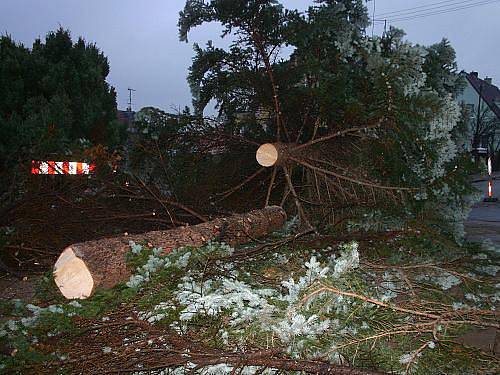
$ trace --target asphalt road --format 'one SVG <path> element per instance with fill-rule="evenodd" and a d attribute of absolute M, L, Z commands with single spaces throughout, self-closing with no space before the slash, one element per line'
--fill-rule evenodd
<path fill-rule="evenodd" d="M 474 206 L 465 224 L 466 231 L 468 240 L 481 242 L 486 239 L 491 239 L 496 245 L 500 247 L 500 202 L 492 203 L 481 202 Z M 493 196 L 500 199 L 500 180 L 495 180 L 493 184 Z M 484 192 L 484 196 L 487 197 L 487 181 L 473 183 L 477 188 Z"/>

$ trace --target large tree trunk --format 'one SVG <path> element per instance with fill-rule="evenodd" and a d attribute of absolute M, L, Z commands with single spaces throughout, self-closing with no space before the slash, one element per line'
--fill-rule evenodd
<path fill-rule="evenodd" d="M 272 206 L 248 213 L 217 219 L 189 227 L 182 227 L 164 231 L 155 231 L 142 234 L 116 237 L 90 241 L 72 245 L 66 248 L 59 257 L 54 267 L 54 275 L 55 283 L 66 298 L 78 298 L 83 299 L 92 295 L 96 288 L 110 288 L 130 277 L 131 271 L 126 264 L 126 253 L 130 250 L 129 241 L 139 242 L 146 241 L 154 246 L 163 248 L 165 253 L 182 246 L 189 246 L 198 247 L 206 244 L 209 240 L 223 242 L 232 245 L 241 244 L 266 235 L 281 228 L 286 220 L 286 214 L 281 207 Z"/>

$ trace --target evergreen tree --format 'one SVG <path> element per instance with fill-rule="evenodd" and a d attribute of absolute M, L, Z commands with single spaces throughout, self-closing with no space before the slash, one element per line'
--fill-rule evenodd
<path fill-rule="evenodd" d="M 454 97 L 465 89 L 465 80 L 459 75 L 456 60 L 456 53 L 448 40 L 444 38 L 441 42 L 432 45 L 426 48 L 427 54 L 425 62 L 423 66 L 423 70 L 426 74 L 427 81 L 426 84 L 441 95 L 445 95 L 450 92 Z"/>
<path fill-rule="evenodd" d="M 392 28 L 381 38 L 365 36 L 364 30 L 369 25 L 367 11 L 361 0 L 317 1 L 303 14 L 285 9 L 277 1 L 265 0 L 243 1 L 236 6 L 233 1 L 225 0 L 198 1 L 188 0 L 179 20 L 181 40 L 186 41 L 189 30 L 206 22 L 220 22 L 224 29 L 222 37 L 231 36 L 234 41 L 228 50 L 215 47 L 211 42 L 203 49 L 195 44 L 195 54 L 188 78 L 199 114 L 212 99 L 216 101 L 220 112 L 231 125 L 226 129 L 259 142 L 281 142 L 294 159 L 289 164 L 273 170 L 268 192 L 277 190 L 294 199 L 299 214 L 302 218 L 319 206 L 324 212 L 341 207 L 398 207 L 405 215 L 411 211 L 422 214 L 432 209 L 439 216 L 445 207 L 456 213 L 466 210 L 462 197 L 470 191 L 463 177 L 469 172 L 457 129 L 461 120 L 460 109 L 452 99 L 460 90 L 461 81 L 456 71 L 455 54 L 447 40 L 427 48 L 404 41 L 404 31 Z M 241 112 L 250 112 L 247 122 L 236 121 Z M 275 176 L 278 170 L 283 170 L 283 179 Z M 294 169 L 300 171 L 289 178 Z M 459 161 L 462 168 L 457 171 Z"/>
<path fill-rule="evenodd" d="M 116 121 L 116 92 L 106 81 L 109 71 L 109 66 L 106 56 L 93 44 L 87 43 L 80 37 L 76 43 L 72 41 L 69 31 L 61 29 L 48 33 L 44 42 L 37 39 L 30 50 L 6 35 L 0 38 L 0 169 L 4 170 L 32 159 L 44 159 L 51 155 L 67 154 L 76 148 L 82 141 L 87 140 L 94 144 L 102 144 L 112 146 L 119 144 L 125 132 Z"/>

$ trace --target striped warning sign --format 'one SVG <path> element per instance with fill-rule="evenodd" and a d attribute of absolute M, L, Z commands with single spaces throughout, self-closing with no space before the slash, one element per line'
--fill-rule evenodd
<path fill-rule="evenodd" d="M 32 165 L 31 174 L 49 174 L 53 175 L 57 174 L 72 175 L 91 174 L 95 169 L 95 164 L 91 164 L 83 162 L 72 162 L 66 161 L 62 162 L 50 161 L 38 161 L 32 160 Z"/>

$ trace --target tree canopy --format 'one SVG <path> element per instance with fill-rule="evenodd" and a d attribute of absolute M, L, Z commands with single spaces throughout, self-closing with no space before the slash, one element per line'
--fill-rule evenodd
<path fill-rule="evenodd" d="M 8 35 L 0 36 L 0 170 L 34 158 L 44 158 L 56 154 L 68 154 L 82 143 L 91 143 L 113 146 L 119 142 L 122 130 L 116 121 L 116 92 L 106 81 L 109 71 L 109 64 L 107 58 L 94 44 L 88 43 L 81 37 L 74 43 L 68 30 L 61 29 L 48 33 L 44 41 L 37 38 L 30 49 L 15 41 Z"/>
<path fill-rule="evenodd" d="M 399 206 L 406 212 L 411 207 L 431 209 L 452 204 L 463 208 L 462 197 L 465 193 L 464 177 L 468 163 L 458 129 L 462 120 L 460 109 L 452 98 L 461 90 L 461 82 L 456 66 L 454 50 L 446 40 L 427 48 L 404 41 L 404 31 L 392 28 L 381 37 L 368 37 L 364 31 L 370 22 L 362 0 L 315 1 L 305 13 L 286 9 L 277 0 L 256 0 L 235 2 L 228 0 L 188 0 L 179 18 L 180 40 L 186 41 L 190 30 L 208 22 L 219 22 L 223 28 L 222 36 L 232 39 L 229 49 L 222 49 L 209 42 L 205 48 L 194 45 L 195 54 L 188 78 L 193 94 L 193 104 L 199 115 L 213 99 L 225 121 L 227 131 L 260 143 L 273 142 L 285 143 L 294 156 L 292 165 L 284 165 L 282 180 L 273 169 L 268 193 L 280 191 L 284 198 L 293 196 L 299 214 L 315 207 L 371 206 L 383 204 L 387 207 Z M 456 164 L 461 163 L 461 172 L 457 172 Z M 289 179 L 294 169 L 299 171 Z M 294 188 L 295 184 L 309 188 Z"/>

